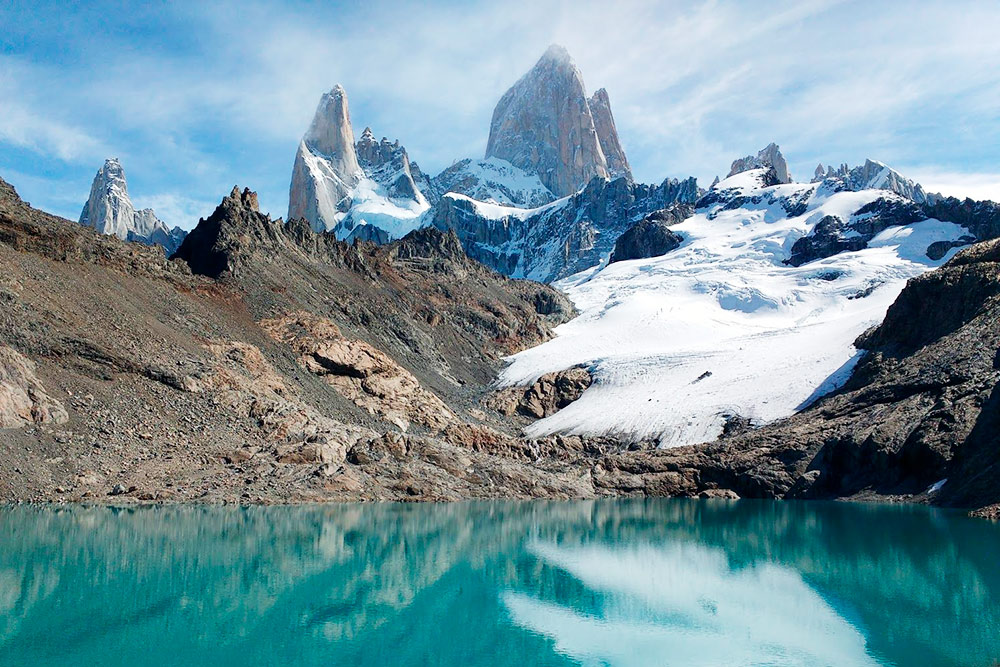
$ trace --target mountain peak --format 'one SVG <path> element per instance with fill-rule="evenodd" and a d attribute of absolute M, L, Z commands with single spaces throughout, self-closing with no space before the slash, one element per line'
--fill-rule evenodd
<path fill-rule="evenodd" d="M 150 245 L 161 244 L 169 255 L 174 249 L 183 233 L 179 230 L 171 232 L 163 222 L 157 218 L 152 209 L 137 210 L 130 199 L 124 170 L 118 157 L 109 157 L 97 172 L 93 181 L 89 197 L 82 210 L 79 221 L 82 225 L 92 227 L 100 233 L 115 236 L 123 240 L 134 240 Z"/>
<path fill-rule="evenodd" d="M 611 178 L 623 177 L 632 178 L 631 169 L 617 133 L 608 93 L 606 89 L 602 87 L 595 92 L 588 101 L 601 149 L 605 157 L 608 171 Z"/>
<path fill-rule="evenodd" d="M 785 184 L 792 182 L 792 178 L 785 160 L 778 145 L 772 142 L 758 152 L 756 156 L 750 155 L 733 161 L 728 177 L 753 169 L 768 167 L 773 168 L 778 183 Z"/>
<path fill-rule="evenodd" d="M 572 57 L 566 48 L 559 44 L 552 43 L 545 51 L 538 62 L 540 64 L 543 62 L 552 62 L 566 64 L 575 66 Z"/>
<path fill-rule="evenodd" d="M 328 158 L 344 180 L 354 180 L 359 169 L 354 148 L 355 141 L 350 120 L 348 100 L 346 92 L 341 85 L 337 83 L 330 92 L 322 95 L 311 123 L 303 139 L 306 144 L 311 150 Z"/>
<path fill-rule="evenodd" d="M 602 143 L 616 146 L 613 152 L 620 151 L 609 108 L 596 123 L 581 74 L 564 48 L 553 44 L 543 55 L 532 69 L 518 80 L 500 99 L 494 111 L 485 158 L 500 158 L 529 173 L 536 174 L 550 191 L 558 197 L 572 194 L 595 177 L 609 178 L 611 174 Z M 623 170 L 626 164 L 619 164 L 614 169 Z M 596 100 L 606 99 L 606 94 Z"/>

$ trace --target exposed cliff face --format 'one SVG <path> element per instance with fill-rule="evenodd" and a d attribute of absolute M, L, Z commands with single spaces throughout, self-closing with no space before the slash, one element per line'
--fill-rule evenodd
<path fill-rule="evenodd" d="M 595 265 L 611 252 L 618 237 L 629 227 L 647 214 L 676 202 L 692 204 L 702 194 L 693 178 L 682 181 L 668 179 L 658 186 L 636 184 L 625 178 L 609 181 L 596 177 L 580 192 L 536 209 L 521 209 L 484 204 L 458 195 L 445 195 L 436 209 L 433 224 L 440 229 L 453 229 L 471 257 L 506 275 L 550 282 Z"/>
<path fill-rule="evenodd" d="M 95 176 L 88 200 L 81 213 L 79 223 L 96 229 L 99 233 L 116 236 L 121 239 L 162 246 L 168 256 L 172 254 L 184 237 L 185 232 L 176 227 L 172 230 L 156 217 L 152 209 L 135 210 L 129 195 L 125 174 L 118 158 L 108 158 Z"/>
<path fill-rule="evenodd" d="M 302 140 L 311 151 L 326 158 L 331 168 L 348 183 L 357 178 L 360 168 L 355 150 L 355 141 L 350 117 L 346 92 L 343 87 L 338 84 L 329 92 L 322 96 L 316 110 L 313 120 Z"/>
<path fill-rule="evenodd" d="M 558 198 L 572 194 L 595 177 L 608 178 L 610 173 L 586 93 L 582 77 L 566 50 L 553 44 L 532 69 L 519 80 L 502 96 L 493 113 L 486 156 L 503 159 L 528 172 L 537 174 L 547 188 Z M 609 109 L 603 120 L 611 122 L 607 137 L 611 141 L 613 125 Z"/>
<path fill-rule="evenodd" d="M 595 92 L 588 101 L 594 120 L 595 127 L 601 148 L 606 159 L 608 172 L 611 178 L 626 177 L 632 179 L 631 170 L 618 136 L 608 94 L 604 87 Z"/>

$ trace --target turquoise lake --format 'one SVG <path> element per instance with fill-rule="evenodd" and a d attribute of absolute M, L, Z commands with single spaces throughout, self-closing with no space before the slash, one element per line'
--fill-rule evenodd
<path fill-rule="evenodd" d="M 910 506 L 748 501 L 638 500 L 433 504 L 349 504 L 308 507 L 164 507 L 122 508 L 22 506 L 0 508 L 0 665 L 511 665 L 994 665 L 1000 657 L 1000 526 L 953 512 Z"/>

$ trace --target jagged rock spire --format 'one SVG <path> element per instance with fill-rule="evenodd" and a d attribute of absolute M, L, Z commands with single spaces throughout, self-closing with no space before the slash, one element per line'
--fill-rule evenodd
<path fill-rule="evenodd" d="M 130 198 L 124 170 L 118 158 L 107 159 L 94 178 L 88 200 L 84 206 L 79 220 L 80 224 L 95 228 L 99 233 L 116 236 L 121 239 L 141 242 L 150 245 L 157 244 L 163 246 L 168 255 L 175 251 L 185 233 L 177 227 L 171 230 L 157 217 L 151 208 L 136 210 Z"/>
<path fill-rule="evenodd" d="M 778 183 L 792 183 L 792 178 L 785 160 L 779 149 L 778 144 L 771 143 L 758 152 L 757 156 L 748 156 L 735 160 L 732 164 L 728 177 L 753 169 L 768 167 L 773 168 Z"/>
<path fill-rule="evenodd" d="M 601 148 L 606 160 L 608 172 L 612 178 L 623 176 L 632 178 L 631 170 L 618 136 L 608 94 L 605 88 L 599 88 L 588 101 L 593 117 L 596 130 Z"/>
<path fill-rule="evenodd" d="M 356 177 L 360 170 L 355 151 L 355 141 L 350 119 L 347 95 L 343 87 L 338 83 L 332 90 L 322 96 L 311 124 L 306 133 L 303 140 L 312 151 L 326 157 L 332 166 L 345 181 Z"/>
<path fill-rule="evenodd" d="M 92 227 L 102 234 L 114 235 L 126 240 L 129 232 L 134 229 L 136 212 L 129 196 L 124 171 L 118 158 L 113 157 L 106 159 L 94 178 L 88 200 L 84 206 L 79 220 L 80 224 Z"/>
<path fill-rule="evenodd" d="M 308 220 L 316 232 L 332 229 L 350 206 L 349 192 L 359 181 L 362 174 L 357 158 L 353 130 L 351 126 L 346 91 L 338 83 L 331 91 L 322 95 L 312 121 L 297 149 L 289 193 L 288 220 L 302 218 Z"/>

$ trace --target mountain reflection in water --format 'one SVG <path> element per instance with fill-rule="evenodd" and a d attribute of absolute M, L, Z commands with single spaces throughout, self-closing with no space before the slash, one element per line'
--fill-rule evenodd
<path fill-rule="evenodd" d="M 313 507 L 151 507 L 147 508 L 11 507 L 0 509 L 0 662 L 6 665 L 349 664 L 461 665 L 588 664 L 635 665 L 767 665 L 990 664 L 1000 656 L 1000 526 L 925 507 L 750 501 L 637 500 L 437 504 L 348 504 Z"/>

